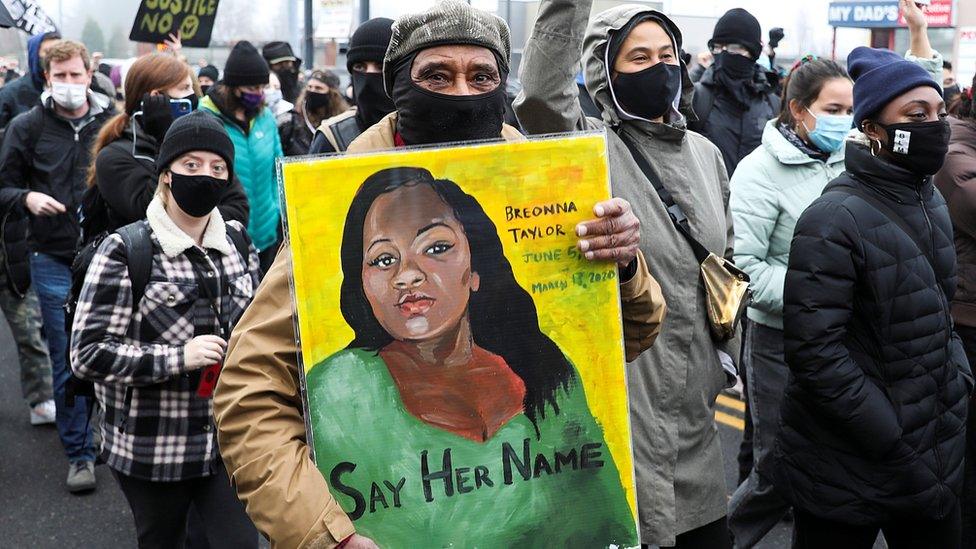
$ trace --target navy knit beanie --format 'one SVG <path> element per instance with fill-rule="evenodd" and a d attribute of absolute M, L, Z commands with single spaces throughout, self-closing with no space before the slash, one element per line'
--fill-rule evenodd
<path fill-rule="evenodd" d="M 906 60 L 891 50 L 858 47 L 852 51 L 848 58 L 848 71 L 854 82 L 854 126 L 860 129 L 863 121 L 876 114 L 895 98 L 917 87 L 928 86 L 942 93 L 941 87 L 935 82 L 927 71 L 917 64 Z"/>

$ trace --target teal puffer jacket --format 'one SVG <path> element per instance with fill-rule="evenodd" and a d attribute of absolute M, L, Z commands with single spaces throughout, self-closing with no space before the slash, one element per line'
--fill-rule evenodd
<path fill-rule="evenodd" d="M 200 109 L 211 113 L 219 118 L 230 136 L 235 148 L 234 172 L 240 181 L 248 198 L 250 209 L 250 218 L 247 229 L 249 235 L 258 251 L 263 251 L 277 243 L 280 220 L 280 207 L 276 169 L 276 159 L 283 155 L 275 118 L 268 108 L 262 109 L 261 113 L 251 121 L 250 130 L 246 135 L 238 124 L 222 113 L 211 97 L 205 97 L 200 102 Z"/>
<path fill-rule="evenodd" d="M 777 330 L 783 328 L 783 292 L 791 243 L 796 223 L 801 214 L 822 192 L 826 185 L 844 171 L 844 148 L 830 156 L 827 162 L 815 160 L 795 147 L 781 134 L 774 120 L 767 123 L 762 138 L 762 145 L 745 158 L 738 166 L 730 182 L 730 204 L 734 228 L 734 262 L 750 275 L 753 301 L 747 312 L 749 319 Z"/>

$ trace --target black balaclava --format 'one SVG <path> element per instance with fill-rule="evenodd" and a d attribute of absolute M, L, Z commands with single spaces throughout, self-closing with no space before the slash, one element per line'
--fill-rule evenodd
<path fill-rule="evenodd" d="M 351 75 L 353 91 L 353 100 L 357 108 L 356 117 L 360 130 L 364 131 L 377 123 L 396 109 L 393 100 L 385 93 L 383 73 L 363 73 L 351 70 Z"/>
<path fill-rule="evenodd" d="M 422 145 L 496 139 L 500 137 L 505 115 L 507 73 L 500 69 L 501 81 L 495 90 L 483 94 L 466 96 L 453 96 L 429 91 L 414 83 L 410 74 L 416 53 L 404 59 L 396 68 L 392 93 L 398 114 L 397 130 L 407 145 Z M 505 66 L 499 61 L 499 67 Z"/>

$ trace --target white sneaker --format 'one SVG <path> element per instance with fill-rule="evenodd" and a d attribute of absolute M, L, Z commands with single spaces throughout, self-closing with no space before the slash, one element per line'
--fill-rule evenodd
<path fill-rule="evenodd" d="M 54 400 L 48 400 L 37 404 L 30 409 L 30 421 L 31 425 L 41 425 L 54 424 L 56 421 L 56 408 Z"/>

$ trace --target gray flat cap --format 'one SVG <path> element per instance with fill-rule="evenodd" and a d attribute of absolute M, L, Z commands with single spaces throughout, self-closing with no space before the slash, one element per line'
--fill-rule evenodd
<path fill-rule="evenodd" d="M 511 53 L 510 31 L 506 22 L 501 18 L 485 11 L 474 8 L 465 2 L 457 0 L 443 0 L 426 11 L 401 17 L 393 24 L 393 36 L 384 59 L 384 76 L 388 94 L 393 89 L 394 71 L 399 61 L 421 50 L 440 45 L 472 45 L 485 47 L 496 53 L 502 63 L 501 70 L 508 73 Z"/>

